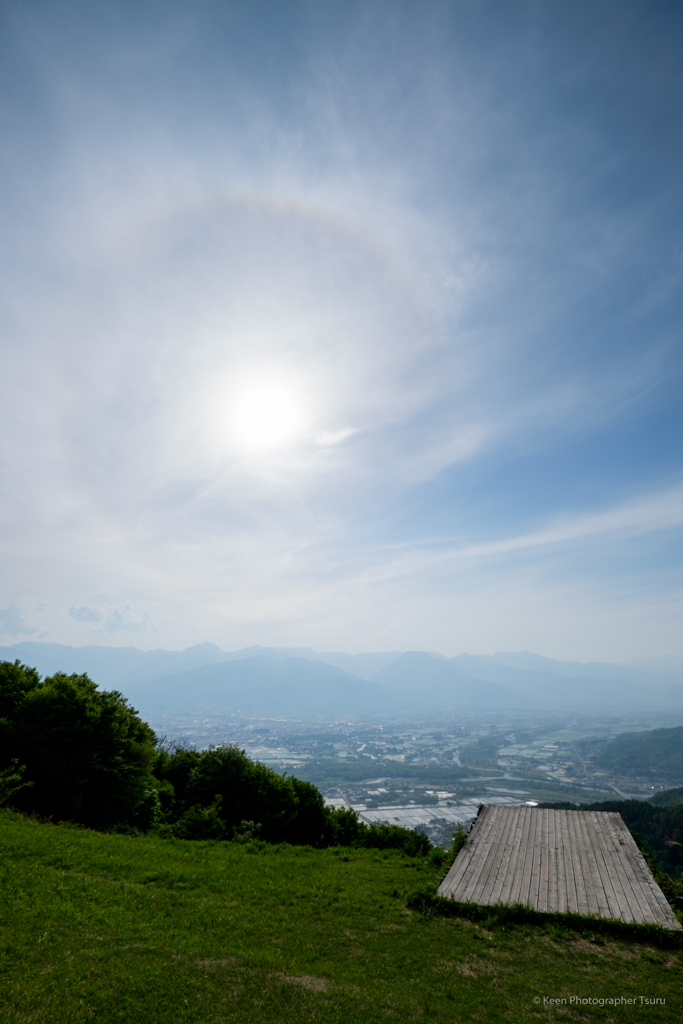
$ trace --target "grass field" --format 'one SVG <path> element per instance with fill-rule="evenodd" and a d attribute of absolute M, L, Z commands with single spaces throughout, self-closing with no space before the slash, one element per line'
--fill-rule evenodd
<path fill-rule="evenodd" d="M 414 890 L 435 888 L 436 869 L 426 858 L 414 860 L 395 852 L 331 850 L 137 838 L 38 824 L 7 811 L 0 812 L 0 1021 L 4 1022 L 129 1022 L 135 1024 L 182 1022 L 337 1022 L 347 1024 L 394 1021 L 680 1021 L 683 1017 L 682 951 L 647 940 L 616 939 L 597 931 L 558 927 L 557 923 L 508 925 L 434 916 L 407 909 L 406 901 Z M 575 1005 L 572 999 L 636 999 L 632 1005 Z M 566 999 L 566 1004 L 543 1004 L 544 997 Z"/>

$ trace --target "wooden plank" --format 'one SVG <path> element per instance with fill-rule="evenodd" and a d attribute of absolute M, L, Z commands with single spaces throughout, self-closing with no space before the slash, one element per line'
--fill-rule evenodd
<path fill-rule="evenodd" d="M 525 807 L 523 811 L 522 848 L 518 863 L 519 867 L 518 874 L 511 887 L 511 905 L 522 903 L 527 905 L 533 860 L 533 850 L 532 827 L 535 823 L 532 809 Z"/>
<path fill-rule="evenodd" d="M 582 865 L 584 886 L 589 907 L 589 911 L 592 916 L 601 917 L 603 910 L 608 911 L 601 879 L 598 873 L 594 855 L 587 834 L 585 816 L 580 812 L 575 812 L 577 828 L 576 832 L 580 837 L 581 843 L 579 853 Z"/>
<path fill-rule="evenodd" d="M 626 874 L 626 879 L 633 891 L 642 913 L 646 920 L 651 920 L 653 915 L 661 923 L 669 927 L 673 914 L 661 891 L 654 881 L 645 861 L 637 847 L 633 838 L 622 826 L 619 830 L 619 851 L 623 859 L 628 862 L 630 873 Z"/>
<path fill-rule="evenodd" d="M 497 857 L 496 870 L 489 877 L 486 889 L 482 895 L 481 903 L 493 905 L 500 902 L 500 895 L 502 890 L 503 882 L 510 859 L 511 849 L 511 836 L 514 832 L 515 821 L 518 816 L 515 812 L 516 808 L 506 807 L 501 809 L 502 813 L 500 817 L 502 818 L 500 833 L 500 838 L 497 849 Z"/>
<path fill-rule="evenodd" d="M 517 850 L 514 860 L 514 872 L 511 871 L 505 885 L 504 899 L 510 905 L 519 902 L 519 885 L 524 869 L 524 859 L 526 853 L 527 807 L 520 807 L 515 828 L 515 842 L 517 846 Z"/>
<path fill-rule="evenodd" d="M 598 859 L 603 876 L 603 882 L 609 906 L 609 916 L 617 920 L 630 920 L 630 907 L 624 893 L 618 869 L 614 861 L 613 852 L 613 844 L 609 827 L 603 830 L 596 829 L 597 842 L 595 844 L 595 852 Z"/>
<path fill-rule="evenodd" d="M 515 875 L 511 877 L 508 883 L 508 898 L 510 905 L 519 902 L 519 897 L 521 882 L 523 876 L 527 851 L 530 816 L 530 808 L 522 807 L 519 816 L 519 822 L 516 834 L 516 841 L 518 845 L 516 860 L 516 868 Z"/>
<path fill-rule="evenodd" d="M 543 907 L 545 912 L 547 899 L 547 823 L 548 809 L 538 809 L 542 812 L 538 817 L 536 833 L 536 843 L 538 850 L 538 886 L 536 896 L 536 909 Z"/>
<path fill-rule="evenodd" d="M 535 854 L 536 850 L 536 835 L 538 820 L 536 809 L 529 808 L 527 816 L 528 822 L 526 840 L 528 847 L 528 863 L 525 862 L 525 872 L 520 893 L 520 901 L 528 906 L 532 905 L 530 901 L 533 900 L 535 905 L 536 891 L 534 888 L 534 872 L 537 861 Z"/>
<path fill-rule="evenodd" d="M 457 855 L 454 862 L 438 890 L 439 894 L 445 896 L 451 896 L 460 883 L 468 869 L 473 856 L 472 833 L 470 833 L 465 843 Z"/>
<path fill-rule="evenodd" d="M 648 910 L 656 916 L 660 923 L 670 926 L 671 919 L 676 920 L 670 907 L 660 888 L 655 882 L 649 869 L 632 836 L 628 835 L 623 844 L 627 849 L 627 855 L 633 864 L 635 877 L 641 894 L 640 905 L 646 914 Z"/>
<path fill-rule="evenodd" d="M 486 823 L 489 817 L 490 807 L 486 806 L 482 810 L 472 826 L 465 844 L 457 856 L 446 877 L 439 888 L 438 894 L 457 899 L 461 898 L 455 895 L 463 882 L 467 877 L 472 862 L 476 855 L 478 836 L 482 833 L 482 827 L 486 831 Z"/>
<path fill-rule="evenodd" d="M 479 903 L 487 903 L 486 894 L 491 879 L 495 880 L 499 862 L 500 835 L 501 821 L 500 808 L 495 806 L 492 810 L 492 831 L 486 844 L 486 859 L 478 879 L 475 892 L 470 895 L 472 902 Z"/>
<path fill-rule="evenodd" d="M 474 870 L 470 872 L 470 876 L 460 898 L 465 902 L 481 903 L 481 895 L 496 857 L 497 847 L 495 843 L 479 841 L 476 853 L 476 864 Z"/>
<path fill-rule="evenodd" d="M 564 873 L 564 865 L 561 830 L 560 824 L 561 816 L 553 809 L 550 816 L 549 840 L 552 853 L 551 866 L 552 870 L 549 882 L 549 891 L 548 896 L 549 912 L 555 913 L 560 912 L 561 895 L 565 893 L 566 887 Z"/>
<path fill-rule="evenodd" d="M 555 912 L 566 912 L 568 900 L 567 896 L 568 890 L 568 883 L 566 875 L 566 866 L 562 827 L 562 815 L 554 810 L 553 817 L 553 832 L 555 844 L 556 857 L 555 890 L 553 894 Z"/>
<path fill-rule="evenodd" d="M 543 912 L 569 911 L 595 917 L 609 917 L 634 922 L 653 922 L 675 930 L 681 927 L 620 816 L 615 812 L 562 811 L 542 808 L 486 806 L 481 812 L 466 842 L 438 892 L 464 902 L 524 904 Z"/>
<path fill-rule="evenodd" d="M 593 874 L 601 918 L 611 918 L 613 902 L 610 906 L 608 890 L 613 894 L 600 852 L 600 831 L 599 824 L 589 811 L 588 815 L 584 818 L 584 831 L 588 848 L 588 855 L 593 867 Z"/>
<path fill-rule="evenodd" d="M 640 907 L 637 895 L 629 881 L 629 873 L 623 862 L 623 856 L 618 839 L 617 828 L 624 825 L 619 815 L 606 814 L 599 831 L 600 845 L 604 860 L 606 872 L 612 885 L 619 912 L 617 916 L 622 920 L 627 921 L 642 922 L 643 913 L 633 909 Z"/>
<path fill-rule="evenodd" d="M 506 867 L 504 875 L 500 881 L 500 891 L 494 894 L 501 904 L 511 904 L 511 890 L 519 865 L 520 850 L 522 849 L 522 838 L 524 830 L 524 808 L 516 808 L 512 819 L 514 827 L 510 833 L 510 845 Z"/>
<path fill-rule="evenodd" d="M 681 926 L 667 900 L 659 886 L 653 881 L 648 886 L 651 903 L 657 907 L 659 917 L 659 921 L 663 927 L 680 929 Z"/>
<path fill-rule="evenodd" d="M 490 902 L 488 895 L 497 875 L 500 863 L 501 832 L 504 831 L 505 824 L 504 820 L 506 808 L 495 807 L 492 811 L 492 837 L 488 845 L 487 859 L 484 869 L 480 875 L 474 899 L 477 903 L 486 904 Z"/>
<path fill-rule="evenodd" d="M 605 818 L 605 830 L 609 838 L 609 847 L 608 856 L 611 863 L 610 872 L 623 893 L 623 900 L 620 900 L 623 920 L 638 923 L 648 919 L 648 913 L 640 905 L 638 892 L 639 884 L 633 865 L 623 849 L 624 844 L 620 834 L 624 826 L 620 816 L 611 816 Z"/>
<path fill-rule="evenodd" d="M 543 851 L 542 846 L 543 819 L 546 812 L 544 809 L 538 809 L 533 811 L 533 816 L 535 820 L 534 837 L 534 856 L 528 900 L 528 905 L 535 909 L 539 908 L 541 881 L 541 863 Z"/>
<path fill-rule="evenodd" d="M 538 817 L 535 810 L 529 808 L 528 821 L 528 828 L 526 840 L 528 849 L 520 893 L 519 902 L 527 906 L 535 906 L 537 895 L 538 867 L 538 858 L 536 833 L 538 822 Z"/>
<path fill-rule="evenodd" d="M 550 809 L 541 809 L 541 836 L 539 852 L 539 888 L 536 907 L 540 912 L 548 912 L 548 897 L 550 866 L 549 825 Z"/>
<path fill-rule="evenodd" d="M 631 869 L 628 879 L 642 914 L 649 921 L 654 917 L 657 922 L 669 928 L 677 920 L 661 890 L 655 883 L 651 873 L 631 834 L 626 827 L 620 815 L 616 815 L 618 822 L 614 821 L 615 833 L 619 849 Z"/>
<path fill-rule="evenodd" d="M 628 906 L 628 916 L 623 919 L 638 923 L 652 922 L 650 906 L 642 891 L 643 876 L 639 853 L 636 844 L 619 815 L 617 815 L 618 820 L 607 821 L 607 825 L 612 827 L 612 857 L 619 875 Z"/>
<path fill-rule="evenodd" d="M 576 913 L 589 915 L 590 909 L 587 897 L 580 854 L 578 837 L 574 822 L 574 815 L 581 812 L 569 812 L 567 814 L 567 834 L 575 885 L 576 899 Z"/>
<path fill-rule="evenodd" d="M 582 869 L 582 880 L 590 915 L 598 917 L 600 914 L 600 906 L 596 889 L 596 880 L 594 874 L 592 859 L 589 855 L 589 850 L 586 840 L 583 815 L 579 812 L 575 816 L 575 835 L 577 839 L 579 856 Z"/>
<path fill-rule="evenodd" d="M 598 908 L 597 915 L 606 918 L 610 917 L 610 907 L 605 888 L 605 882 L 596 853 L 595 846 L 599 836 L 599 831 L 591 817 L 591 812 L 583 813 L 579 812 L 579 818 L 580 826 L 583 837 L 586 860 L 589 866 L 596 901 Z"/>
<path fill-rule="evenodd" d="M 525 863 L 528 852 L 528 832 L 529 822 L 528 813 L 529 808 L 524 807 L 520 815 L 519 840 L 519 849 L 517 859 L 517 869 L 514 877 L 511 879 L 509 887 L 509 903 L 513 905 L 520 902 L 520 893 L 522 881 L 525 869 Z"/>
<path fill-rule="evenodd" d="M 508 808 L 508 812 L 500 867 L 491 896 L 492 903 L 501 903 L 505 901 L 504 894 L 510 875 L 511 864 L 516 861 L 517 851 L 516 840 L 520 815 L 519 808 Z"/>
<path fill-rule="evenodd" d="M 561 911 L 578 912 L 578 904 L 576 894 L 576 889 L 570 843 L 569 838 L 567 813 L 558 812 L 560 831 L 562 858 L 562 864 L 564 883 L 564 891 L 559 894 L 558 901 Z"/>
<path fill-rule="evenodd" d="M 469 869 L 470 864 L 474 855 L 474 847 L 472 833 L 471 831 L 467 839 L 442 883 L 438 891 L 440 895 L 448 896 L 452 896 Z"/>
<path fill-rule="evenodd" d="M 477 878 L 475 888 L 467 891 L 466 898 L 468 902 L 475 902 L 485 905 L 491 902 L 488 896 L 491 884 L 495 881 L 500 861 L 500 833 L 503 827 L 505 816 L 504 812 L 509 808 L 492 807 L 492 824 L 486 843 L 486 854 L 482 869 Z"/>
<path fill-rule="evenodd" d="M 492 806 L 485 806 L 479 816 L 472 830 L 468 871 L 463 874 L 457 886 L 452 893 L 454 899 L 464 902 L 469 902 L 471 894 L 475 892 L 479 877 L 485 865 L 489 845 L 488 838 L 491 832 L 494 817 Z"/>
<path fill-rule="evenodd" d="M 573 816 L 573 837 L 580 865 L 581 879 L 584 901 L 591 916 L 598 916 L 599 909 L 594 886 L 591 865 L 588 861 L 582 825 L 582 819 L 580 813 L 575 812 Z"/>
<path fill-rule="evenodd" d="M 473 828 L 472 845 L 472 853 L 469 870 L 462 878 L 454 898 L 467 903 L 471 894 L 475 893 L 481 873 L 485 866 L 490 845 L 487 840 L 491 830 L 492 816 L 490 807 L 485 807 L 475 824 L 476 832 Z"/>
<path fill-rule="evenodd" d="M 556 833 L 556 813 L 554 809 L 548 809 L 548 831 L 547 835 L 549 863 L 547 895 L 547 910 L 552 913 L 556 913 L 558 909 L 558 878 L 559 874 L 558 855 L 558 847 Z"/>

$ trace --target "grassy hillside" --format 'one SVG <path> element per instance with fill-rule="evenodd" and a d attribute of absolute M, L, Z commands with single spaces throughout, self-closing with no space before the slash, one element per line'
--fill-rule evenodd
<path fill-rule="evenodd" d="M 5 1024 L 91 1021 L 148 1024 L 179 1022 L 265 1022 L 269 1024 L 317 1022 L 456 1021 L 516 1022 L 554 1019 L 556 1011 L 566 1021 L 679 1021 L 683 1008 L 681 951 L 637 941 L 609 939 L 600 931 L 579 933 L 554 924 L 514 926 L 424 915 L 405 906 L 411 892 L 436 886 L 436 869 L 428 857 L 411 859 L 399 851 L 331 849 L 133 837 L 39 824 L 6 810 L 0 813 L 0 1020 Z M 543 1006 L 543 997 L 634 998 L 632 1006 Z M 640 997 L 667 1001 L 656 1005 L 641 1004 Z"/>

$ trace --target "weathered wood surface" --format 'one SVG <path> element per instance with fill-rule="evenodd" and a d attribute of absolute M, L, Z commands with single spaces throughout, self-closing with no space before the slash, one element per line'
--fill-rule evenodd
<path fill-rule="evenodd" d="M 682 929 L 620 815 L 614 812 L 572 811 L 525 807 L 489 806 L 483 808 L 465 844 L 439 889 L 439 895 L 480 905 L 522 904 L 541 912 L 569 912 L 636 923 L 654 923 L 670 929 Z"/>

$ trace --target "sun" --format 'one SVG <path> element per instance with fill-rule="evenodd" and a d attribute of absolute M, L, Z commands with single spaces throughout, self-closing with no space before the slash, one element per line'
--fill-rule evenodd
<path fill-rule="evenodd" d="M 306 418 L 303 401 L 297 389 L 288 381 L 262 380 L 248 382 L 237 388 L 230 399 L 229 419 L 230 433 L 239 448 L 252 452 L 266 452 L 286 447 L 295 441 L 303 433 Z"/>

